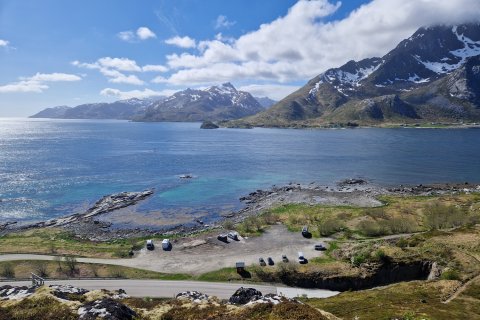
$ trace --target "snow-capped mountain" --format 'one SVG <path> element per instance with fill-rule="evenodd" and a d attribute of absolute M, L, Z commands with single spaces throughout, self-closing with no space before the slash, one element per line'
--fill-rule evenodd
<path fill-rule="evenodd" d="M 475 80 L 475 71 L 480 69 L 477 58 L 480 54 L 480 22 L 453 26 L 436 26 L 420 28 L 409 38 L 402 41 L 391 51 L 381 58 L 376 57 L 357 61 L 351 61 L 340 67 L 327 70 L 311 80 L 303 87 L 280 101 L 271 108 L 244 121 L 246 124 L 262 126 L 318 125 L 323 123 L 356 121 L 363 122 L 393 121 L 410 122 L 445 120 L 480 120 L 480 85 Z"/>
<path fill-rule="evenodd" d="M 188 89 L 178 92 L 164 100 L 153 104 L 149 106 L 144 114 L 135 118 L 136 121 L 202 121 L 207 120 L 214 121 L 234 119 L 252 115 L 264 110 L 257 100 L 249 92 L 238 91 L 231 83 L 225 83 L 219 86 L 213 86 L 202 90 L 194 89 Z"/>

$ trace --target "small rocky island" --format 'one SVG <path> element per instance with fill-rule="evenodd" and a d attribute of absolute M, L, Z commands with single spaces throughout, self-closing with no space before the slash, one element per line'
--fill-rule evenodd
<path fill-rule="evenodd" d="M 200 127 L 202 129 L 217 129 L 220 127 L 214 123 L 210 121 L 204 121 Z"/>

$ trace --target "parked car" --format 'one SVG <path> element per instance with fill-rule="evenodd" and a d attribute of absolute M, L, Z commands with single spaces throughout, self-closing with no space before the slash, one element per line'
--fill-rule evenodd
<path fill-rule="evenodd" d="M 311 237 L 311 233 L 308 230 L 308 226 L 304 226 L 302 229 L 302 236 L 306 238 L 310 238 Z"/>
<path fill-rule="evenodd" d="M 266 266 L 266 264 L 265 260 L 261 257 L 260 259 L 259 257 L 259 262 L 260 266 Z"/>
<path fill-rule="evenodd" d="M 301 264 L 306 264 L 307 262 L 307 260 L 304 255 L 303 252 L 298 252 L 298 262 Z"/>
<path fill-rule="evenodd" d="M 221 234 L 217 236 L 217 238 L 219 241 L 226 242 L 227 244 L 228 240 L 228 236 L 225 234 Z"/>
<path fill-rule="evenodd" d="M 171 247 L 171 243 L 169 239 L 163 239 L 162 244 L 162 249 L 165 250 L 169 250 Z"/>
<path fill-rule="evenodd" d="M 286 255 L 282 255 L 282 261 L 286 263 L 290 261 L 289 260 Z"/>
<path fill-rule="evenodd" d="M 147 250 L 154 250 L 154 245 L 153 240 L 147 240 L 146 242 L 146 246 Z"/>
<path fill-rule="evenodd" d="M 315 250 L 320 251 L 325 251 L 327 248 L 322 244 L 316 244 L 314 247 Z"/>
<path fill-rule="evenodd" d="M 267 262 L 268 260 L 268 265 L 273 266 L 274 264 L 274 262 L 272 258 L 270 257 L 268 257 Z"/>
<path fill-rule="evenodd" d="M 229 237 L 227 238 L 230 238 L 236 241 L 239 241 L 239 236 L 238 232 L 232 231 L 233 232 L 229 232 L 227 236 Z"/>

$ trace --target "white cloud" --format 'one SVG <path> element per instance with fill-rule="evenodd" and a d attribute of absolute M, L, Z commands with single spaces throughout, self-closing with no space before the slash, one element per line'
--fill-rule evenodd
<path fill-rule="evenodd" d="M 175 37 L 165 40 L 166 45 L 167 44 L 176 46 L 182 48 L 195 48 L 196 46 L 196 41 L 193 39 L 187 36 L 182 37 L 176 36 Z"/>
<path fill-rule="evenodd" d="M 30 81 L 45 82 L 65 82 L 78 81 L 82 79 L 82 78 L 76 75 L 71 74 L 59 73 L 43 74 L 45 73 L 37 73 L 33 76 L 28 78 L 22 78 L 22 80 Z"/>
<path fill-rule="evenodd" d="M 256 30 L 231 41 L 224 41 L 220 35 L 216 40 L 200 41 L 198 45 L 199 52 L 195 54 L 186 52 L 167 55 L 167 65 L 176 71 L 165 81 L 171 84 L 200 84 L 233 80 L 249 80 L 285 83 L 295 81 L 304 81 L 315 76 L 329 68 L 339 66 L 352 59 L 358 60 L 363 58 L 383 55 L 393 48 L 402 40 L 408 37 L 418 28 L 425 25 L 460 23 L 473 20 L 478 21 L 480 14 L 480 0 L 374 0 L 360 7 L 341 20 L 325 22 L 325 18 L 333 14 L 340 7 L 340 2 L 331 2 L 327 0 L 300 0 L 289 9 L 287 14 L 269 23 L 263 24 Z"/>
<path fill-rule="evenodd" d="M 84 63 L 77 61 L 73 61 L 72 65 L 83 68 L 90 69 L 96 69 L 107 78 L 109 82 L 116 83 L 121 83 L 135 85 L 142 85 L 145 83 L 135 75 L 127 75 L 122 72 L 142 72 L 143 70 L 135 61 L 127 58 L 119 58 L 103 57 L 92 63 Z"/>
<path fill-rule="evenodd" d="M 129 42 L 135 42 L 145 40 L 152 38 L 156 38 L 156 34 L 151 30 L 147 27 L 139 27 L 135 32 L 130 30 L 126 31 L 119 32 L 117 35 L 118 38 L 124 41 Z"/>
<path fill-rule="evenodd" d="M 116 35 L 122 40 L 125 41 L 130 42 L 135 40 L 135 34 L 131 31 L 122 31 L 124 32 L 120 32 Z"/>
<path fill-rule="evenodd" d="M 235 22 L 237 21 L 229 21 L 226 16 L 222 15 L 219 15 L 216 20 L 215 25 L 215 29 L 225 28 L 229 28 L 237 23 Z"/>
<path fill-rule="evenodd" d="M 140 98 L 146 98 L 156 96 L 169 96 L 178 91 L 176 90 L 168 90 L 155 91 L 147 88 L 143 90 L 121 91 L 117 89 L 111 88 L 104 88 L 100 93 L 101 95 L 106 96 L 110 96 L 115 97 L 121 99 Z"/>
<path fill-rule="evenodd" d="M 245 91 L 250 93 L 254 96 L 259 97 L 268 97 L 276 100 L 280 100 L 288 95 L 292 93 L 300 88 L 300 86 L 287 85 L 267 84 L 254 84 L 252 85 L 247 85 L 238 87 L 238 90 Z"/>
<path fill-rule="evenodd" d="M 142 67 L 142 71 L 147 72 L 166 72 L 169 70 L 166 66 L 160 65 L 146 65 Z"/>
<path fill-rule="evenodd" d="M 20 81 L 0 86 L 0 93 L 27 92 L 41 93 L 50 87 L 44 82 L 65 82 L 80 81 L 82 78 L 76 75 L 61 73 L 53 73 L 49 74 L 41 73 L 37 73 L 30 77 L 21 77 Z"/>
<path fill-rule="evenodd" d="M 0 47 L 7 47 L 9 45 L 9 41 L 0 39 Z"/>
<path fill-rule="evenodd" d="M 146 27 L 141 27 L 137 29 L 136 33 L 139 39 L 144 40 L 151 38 L 156 38 L 156 34 L 148 28 Z"/>

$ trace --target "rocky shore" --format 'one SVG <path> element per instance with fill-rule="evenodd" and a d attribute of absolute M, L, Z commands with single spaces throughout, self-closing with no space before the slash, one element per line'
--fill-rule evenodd
<path fill-rule="evenodd" d="M 111 222 L 99 218 L 103 215 L 109 213 L 115 214 L 119 209 L 130 207 L 151 196 L 155 190 L 147 190 L 140 192 L 124 192 L 105 196 L 84 212 L 75 214 L 62 218 L 54 219 L 24 226 L 18 226 L 13 222 L 8 222 L 0 225 L 0 235 L 16 231 L 48 227 L 60 227 L 72 232 L 78 237 L 97 241 L 159 235 L 187 235 L 202 231 L 218 228 L 223 221 L 228 220 L 239 222 L 249 216 L 256 215 L 267 209 L 287 203 L 297 203 L 333 205 L 346 205 L 368 207 L 382 206 L 382 202 L 377 199 L 382 195 L 418 195 L 427 196 L 465 192 L 480 192 L 480 185 L 466 182 L 453 184 L 439 184 L 389 187 L 389 188 L 376 186 L 363 179 L 356 178 L 342 181 L 332 186 L 324 186 L 313 183 L 308 184 L 290 183 L 284 186 L 275 186 L 266 190 L 257 190 L 238 199 L 245 205 L 241 210 L 224 212 L 220 220 L 212 224 L 207 224 L 197 218 L 186 224 L 182 223 L 171 226 L 155 228 L 113 228 Z"/>

